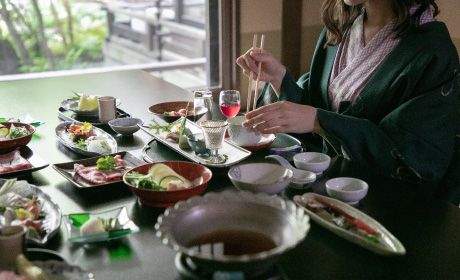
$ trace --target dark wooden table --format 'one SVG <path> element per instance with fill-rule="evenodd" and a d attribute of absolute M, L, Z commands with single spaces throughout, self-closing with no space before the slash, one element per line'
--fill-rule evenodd
<path fill-rule="evenodd" d="M 281 273 L 285 279 L 460 279 L 460 208 L 426 195 L 420 188 L 386 178 L 340 158 L 334 158 L 330 167 L 323 177 L 317 180 L 309 191 L 325 194 L 324 185 L 326 179 L 341 176 L 349 176 L 364 179 L 369 185 L 368 195 L 359 203 L 358 208 L 380 222 L 402 242 L 408 252 L 405 256 L 391 257 L 378 255 L 351 243 L 313 223 L 307 238 L 293 250 L 281 257 L 278 264 Z M 131 217 L 140 228 L 139 232 L 115 241 L 82 246 L 67 242 L 67 234 L 64 225 L 45 247 L 59 252 L 69 262 L 95 274 L 96 279 L 181 279 L 174 264 L 176 253 L 164 244 L 155 236 L 154 225 L 158 216 L 165 210 L 141 206 L 122 183 L 100 188 L 79 189 L 51 168 L 47 168 L 19 178 L 34 183 L 54 198 L 64 214 L 83 212 L 97 212 L 125 205 Z M 59 144 L 54 134 L 55 127 L 59 124 L 58 109 L 61 101 L 72 96 L 72 91 L 83 92 L 87 94 L 112 95 L 122 100 L 121 108 L 135 117 L 141 118 L 148 124 L 153 116 L 146 110 L 150 105 L 168 101 L 193 100 L 192 93 L 160 80 L 142 71 L 126 71 L 120 72 L 0 83 L 0 117 L 10 117 L 28 114 L 46 123 L 38 128 L 28 147 L 50 164 L 67 162 L 83 158 Z M 131 137 L 116 136 L 120 151 L 128 151 L 142 159 L 142 148 L 153 139 L 140 130 Z M 219 192 L 226 189 L 235 190 L 224 171 L 215 175 L 207 188 L 206 192 Z M 154 144 L 158 159 L 174 160 L 183 158 L 165 146 Z M 279 195 L 287 199 L 304 192 L 288 188 Z M 263 161 L 267 150 L 253 153 L 249 161 Z"/>

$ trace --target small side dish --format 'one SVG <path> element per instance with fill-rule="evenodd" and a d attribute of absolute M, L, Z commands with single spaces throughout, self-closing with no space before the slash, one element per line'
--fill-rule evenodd
<path fill-rule="evenodd" d="M 386 255 L 403 255 L 407 252 L 399 240 L 394 237 L 388 230 L 379 223 L 370 217 L 353 207 L 345 203 L 338 200 L 326 197 L 313 193 L 306 193 L 301 196 L 299 195 L 294 196 L 294 202 L 303 208 L 310 216 L 313 220 L 322 226 L 340 236 L 356 244 L 379 254 Z"/>
<path fill-rule="evenodd" d="M 87 243 L 105 241 L 119 238 L 128 234 L 134 233 L 139 231 L 139 227 L 129 218 L 126 207 L 122 207 L 107 211 L 96 213 L 77 213 L 64 216 L 64 220 L 66 221 L 69 234 L 69 241 L 76 243 Z"/>

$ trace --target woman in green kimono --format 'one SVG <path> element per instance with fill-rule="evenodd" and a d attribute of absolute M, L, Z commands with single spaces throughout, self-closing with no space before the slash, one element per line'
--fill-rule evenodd
<path fill-rule="evenodd" d="M 323 0 L 323 20 L 326 26 L 318 41 L 310 71 L 296 82 L 287 69 L 278 62 L 266 51 L 250 50 L 236 60 L 247 76 L 252 72 L 257 80 L 257 64 L 262 61 L 262 69 L 259 80 L 267 82 L 258 101 L 258 105 L 268 104 L 248 113 L 244 125 L 262 133 L 313 133 L 321 136 L 330 149 L 362 165 L 401 180 L 413 182 L 432 182 L 439 186 L 435 191 L 458 205 L 460 201 L 460 167 L 459 62 L 458 54 L 451 40 L 445 24 L 434 20 L 439 10 L 434 0 Z M 449 179 L 449 184 L 438 182 Z"/>

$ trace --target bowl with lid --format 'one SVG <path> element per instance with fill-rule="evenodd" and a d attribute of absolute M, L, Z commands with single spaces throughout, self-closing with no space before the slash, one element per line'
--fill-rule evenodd
<path fill-rule="evenodd" d="M 168 246 L 174 250 L 188 257 L 197 266 L 223 271 L 261 271 L 274 265 L 279 257 L 294 248 L 305 239 L 310 228 L 309 216 L 292 201 L 285 200 L 278 196 L 270 196 L 266 194 L 243 191 L 237 192 L 227 190 L 219 193 L 212 192 L 183 201 L 178 202 L 175 206 L 167 209 L 163 214 L 158 217 L 155 227 L 157 236 Z"/>

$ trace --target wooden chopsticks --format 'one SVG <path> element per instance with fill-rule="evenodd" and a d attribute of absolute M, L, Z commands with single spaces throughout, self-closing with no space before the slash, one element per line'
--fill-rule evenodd
<path fill-rule="evenodd" d="M 255 90 L 254 97 L 253 110 L 256 109 L 256 105 L 259 93 L 258 90 L 259 79 L 261 71 L 262 62 L 259 62 L 258 66 L 258 70 L 257 77 L 255 85 Z M 250 107 L 252 94 L 253 76 L 253 72 L 251 71 L 249 78 L 248 94 L 247 103 L 247 112 L 250 112 Z M 265 37 L 262 33 L 261 37 L 260 50 L 261 53 L 263 51 L 264 45 L 264 37 Z M 255 52 L 257 41 L 257 34 L 254 34 L 253 41 L 253 49 Z"/>

